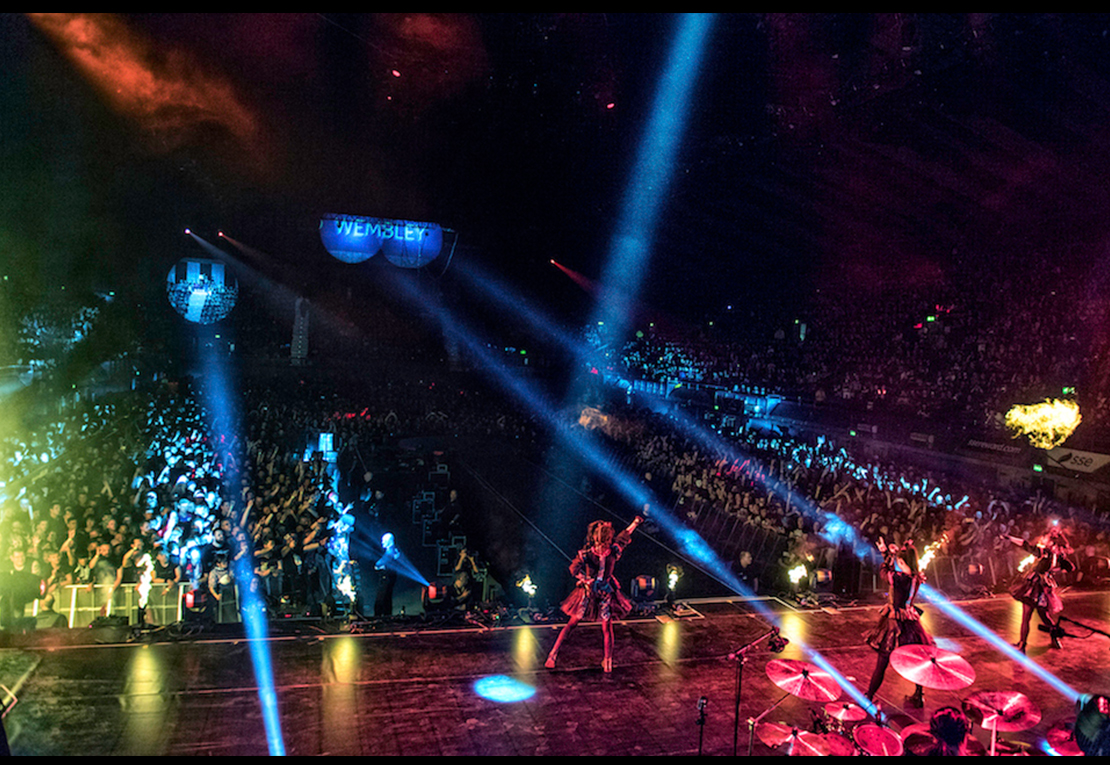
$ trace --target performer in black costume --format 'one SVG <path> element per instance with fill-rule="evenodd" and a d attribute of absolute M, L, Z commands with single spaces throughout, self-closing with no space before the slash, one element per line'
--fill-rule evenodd
<path fill-rule="evenodd" d="M 907 645 L 933 645 L 933 640 L 920 622 L 920 610 L 913 604 L 918 588 L 926 579 L 918 568 L 918 556 L 911 540 L 900 547 L 896 545 L 887 546 L 880 537 L 879 548 L 885 557 L 880 572 L 889 583 L 888 601 L 880 613 L 880 622 L 865 637 L 867 643 L 879 653 L 867 693 L 867 699 L 873 699 L 881 685 L 890 661 L 891 654 L 896 648 Z M 906 700 L 915 708 L 923 708 L 923 687 L 916 684 L 915 693 Z"/>
<path fill-rule="evenodd" d="M 392 601 L 394 588 L 397 580 L 397 561 L 400 556 L 400 552 L 395 543 L 393 533 L 385 533 L 381 539 L 383 553 L 374 567 L 378 574 L 378 587 L 376 595 L 374 613 L 375 617 L 391 617 L 393 613 Z"/>
<path fill-rule="evenodd" d="M 632 610 L 632 603 L 621 591 L 619 583 L 613 573 L 616 564 L 636 529 L 645 519 L 638 515 L 626 529 L 614 537 L 612 524 L 607 521 L 595 521 L 589 525 L 585 544 L 570 566 L 570 572 L 578 581 L 576 588 L 563 602 L 561 608 L 570 619 L 561 631 L 545 663 L 546 668 L 555 668 L 559 650 L 570 631 L 582 620 L 600 620 L 602 627 L 604 652 L 602 666 L 605 673 L 611 672 L 614 639 L 612 620 L 622 618 Z"/>
<path fill-rule="evenodd" d="M 1075 565 L 1068 557 L 1073 551 L 1061 529 L 1054 524 L 1045 536 L 1034 544 L 1010 535 L 1002 535 L 1037 558 L 1011 589 L 1012 596 L 1023 605 L 1020 639 L 1014 646 L 1024 653 L 1027 645 L 1032 615 L 1036 610 L 1043 624 L 1049 628 L 1052 648 L 1060 648 L 1057 615 L 1064 609 L 1055 577 L 1056 572 L 1075 570 Z"/>

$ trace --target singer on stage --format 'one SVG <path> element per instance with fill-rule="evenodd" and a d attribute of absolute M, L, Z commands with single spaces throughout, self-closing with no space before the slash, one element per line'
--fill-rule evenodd
<path fill-rule="evenodd" d="M 1015 645 L 1023 654 L 1026 650 L 1032 615 L 1035 610 L 1051 635 L 1052 648 L 1061 648 L 1056 617 L 1064 609 L 1055 577 L 1056 572 L 1075 570 L 1075 566 L 1068 557 L 1073 551 L 1061 529 L 1054 525 L 1036 544 L 1008 535 L 1003 536 L 1035 557 L 1035 561 L 1028 568 L 1022 577 L 1011 589 L 1011 594 L 1023 607 L 1020 639 Z"/>
<path fill-rule="evenodd" d="M 918 556 L 911 540 L 900 547 L 896 545 L 887 546 L 880 537 L 879 548 L 884 558 L 880 574 L 889 582 L 888 601 L 880 613 L 880 621 L 872 631 L 865 636 L 866 642 L 879 653 L 867 693 L 867 699 L 873 699 L 882 683 L 893 651 L 898 647 L 917 644 L 932 645 L 933 641 L 920 622 L 920 611 L 913 603 L 920 585 L 926 579 L 918 569 Z M 910 705 L 917 708 L 923 708 L 923 687 L 917 684 L 914 695 L 906 699 Z"/>
<path fill-rule="evenodd" d="M 632 610 L 632 603 L 621 591 L 619 583 L 613 573 L 616 565 L 636 528 L 645 520 L 639 515 L 627 528 L 614 537 L 612 523 L 600 520 L 589 524 L 585 544 L 569 567 L 578 584 L 575 589 L 562 603 L 561 609 L 570 619 L 561 631 L 545 663 L 546 668 L 555 668 L 559 650 L 570 631 L 582 620 L 600 620 L 602 627 L 604 652 L 602 665 L 604 673 L 612 672 L 613 639 L 612 619 L 621 619 Z"/>

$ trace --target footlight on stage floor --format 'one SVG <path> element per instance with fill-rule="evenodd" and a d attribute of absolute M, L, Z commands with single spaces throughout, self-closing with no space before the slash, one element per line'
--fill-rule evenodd
<path fill-rule="evenodd" d="M 440 607 L 449 607 L 449 602 L 450 586 L 442 583 L 433 582 L 422 588 L 422 603 L 426 611 Z"/>
<path fill-rule="evenodd" d="M 635 602 L 648 602 L 654 600 L 656 593 L 656 578 L 646 574 L 640 574 L 631 581 L 630 588 L 630 595 Z"/>

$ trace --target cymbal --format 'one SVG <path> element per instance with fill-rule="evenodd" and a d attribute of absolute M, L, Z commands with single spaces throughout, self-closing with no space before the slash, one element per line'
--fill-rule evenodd
<path fill-rule="evenodd" d="M 755 731 L 758 738 L 767 746 L 774 748 L 786 745 L 786 754 L 794 756 L 827 756 L 830 752 L 830 745 L 824 736 L 781 723 L 765 722 L 757 725 Z"/>
<path fill-rule="evenodd" d="M 1046 739 L 1054 751 L 1062 756 L 1083 756 L 1082 751 L 1075 739 L 1073 723 L 1059 723 L 1047 731 Z"/>
<path fill-rule="evenodd" d="M 970 664 L 956 653 L 944 650 L 931 645 L 907 645 L 895 649 L 891 655 L 891 665 L 903 677 L 909 681 L 927 688 L 939 690 L 956 690 L 970 686 L 975 681 L 976 673 Z"/>
<path fill-rule="evenodd" d="M 825 705 L 824 709 L 827 715 L 832 718 L 842 722 L 857 722 L 868 718 L 868 713 L 863 708 L 850 702 L 831 702 Z"/>
<path fill-rule="evenodd" d="M 1027 730 L 1038 724 L 1042 716 L 1038 707 L 1022 693 L 1014 691 L 1004 692 L 980 691 L 964 700 L 965 709 L 970 717 L 984 729 L 1008 732 Z"/>
<path fill-rule="evenodd" d="M 841 689 L 833 677 L 812 664 L 800 660 L 776 659 L 768 662 L 766 673 L 774 684 L 792 695 L 810 701 L 827 702 L 834 701 L 840 697 Z"/>
<path fill-rule="evenodd" d="M 857 727 L 853 733 L 853 737 L 857 745 L 867 754 L 873 756 L 901 756 L 904 750 L 903 744 L 898 735 L 889 729 L 873 723 Z"/>
<path fill-rule="evenodd" d="M 776 747 L 786 742 L 797 730 L 797 728 L 784 723 L 762 722 L 755 726 L 755 732 L 758 738 L 766 745 L 770 747 Z"/>
<path fill-rule="evenodd" d="M 801 732 L 786 745 L 786 754 L 790 756 L 828 756 L 830 752 L 830 745 L 823 735 L 808 732 Z"/>
<path fill-rule="evenodd" d="M 850 738 L 844 735 L 836 733 L 827 733 L 822 735 L 828 745 L 830 756 L 853 756 L 857 753 L 855 745 Z"/>

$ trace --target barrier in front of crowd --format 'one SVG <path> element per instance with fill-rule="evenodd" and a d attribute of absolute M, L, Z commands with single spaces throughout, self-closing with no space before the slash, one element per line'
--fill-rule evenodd
<path fill-rule="evenodd" d="M 83 628 L 92 624 L 99 616 L 125 616 L 130 624 L 139 624 L 139 599 L 138 584 L 124 584 L 117 587 L 109 585 L 70 585 L 59 590 L 55 597 L 54 612 L 64 617 L 69 628 Z M 199 612 L 206 609 L 206 601 L 190 602 L 191 587 L 187 584 L 173 585 L 153 585 L 148 595 L 145 616 L 146 624 L 158 626 L 183 621 L 190 611 Z M 208 617 L 218 623 L 239 622 L 237 590 L 233 588 L 225 599 L 216 603 Z M 41 601 L 27 607 L 30 616 L 37 617 L 45 613 Z"/>
<path fill-rule="evenodd" d="M 137 623 L 139 602 L 138 584 L 124 584 L 117 587 L 110 585 L 71 585 L 62 589 L 56 598 L 55 611 L 65 616 L 69 628 L 81 628 L 89 626 L 100 616 L 126 616 L 130 623 Z M 152 586 L 147 599 L 148 621 L 161 625 L 169 624 L 181 620 L 184 612 L 184 596 L 188 585 Z"/>

